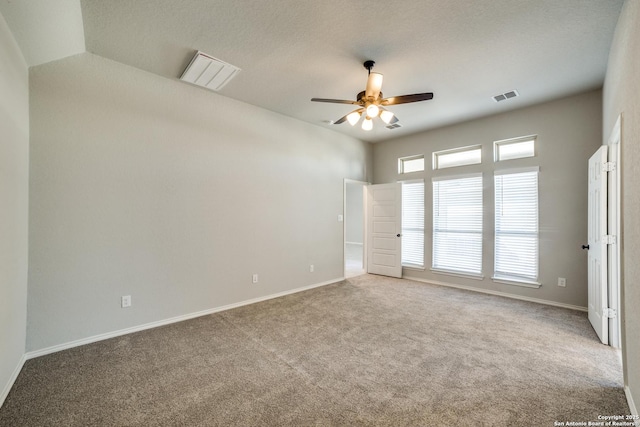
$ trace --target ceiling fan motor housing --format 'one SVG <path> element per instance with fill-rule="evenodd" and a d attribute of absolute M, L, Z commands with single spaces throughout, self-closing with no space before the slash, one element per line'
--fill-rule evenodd
<path fill-rule="evenodd" d="M 379 103 L 383 98 L 383 94 L 381 91 L 377 99 L 373 100 L 374 99 L 366 99 L 365 96 L 365 91 L 363 91 L 357 94 L 357 102 L 363 105 L 368 101 L 369 101 L 373 103 Z"/>

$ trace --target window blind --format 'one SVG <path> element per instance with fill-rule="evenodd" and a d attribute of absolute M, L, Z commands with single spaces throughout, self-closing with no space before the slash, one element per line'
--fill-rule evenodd
<path fill-rule="evenodd" d="M 482 174 L 475 174 L 463 177 L 448 179 L 433 179 L 433 268 L 457 272 L 475 274 L 482 274 L 482 218 L 483 214 L 482 185 Z"/>
<path fill-rule="evenodd" d="M 416 180 L 402 182 L 402 266 L 424 267 L 424 180 Z"/>
<path fill-rule="evenodd" d="M 530 281 L 537 281 L 538 275 L 538 170 L 524 172 L 506 173 L 497 173 L 494 178 L 495 186 L 495 273 L 496 278 Z"/>

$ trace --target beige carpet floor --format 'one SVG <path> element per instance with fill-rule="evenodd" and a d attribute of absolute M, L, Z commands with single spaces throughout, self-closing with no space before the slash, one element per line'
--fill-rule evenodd
<path fill-rule="evenodd" d="M 553 426 L 555 422 L 596 420 L 598 416 L 629 413 L 622 387 L 622 374 L 617 352 L 599 343 L 589 324 L 585 313 L 449 288 L 364 274 L 340 283 L 196 319 L 120 337 L 28 360 L 0 412 L 0 426 L 445 426 Z"/>

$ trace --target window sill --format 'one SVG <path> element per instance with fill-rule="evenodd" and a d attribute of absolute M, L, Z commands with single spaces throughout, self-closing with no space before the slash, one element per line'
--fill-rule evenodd
<path fill-rule="evenodd" d="M 484 275 L 480 274 L 469 273 L 456 271 L 446 270 L 431 268 L 431 270 L 434 274 L 438 274 L 457 277 L 473 279 L 474 280 L 480 280 L 478 281 L 484 280 Z"/>
<path fill-rule="evenodd" d="M 509 278 L 497 277 L 495 276 L 491 279 L 496 283 L 506 284 L 508 285 L 539 289 L 542 285 L 541 283 L 533 281 L 520 280 Z"/>

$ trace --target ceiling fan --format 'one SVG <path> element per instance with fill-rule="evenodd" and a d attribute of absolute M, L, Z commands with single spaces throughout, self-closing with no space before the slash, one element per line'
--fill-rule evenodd
<path fill-rule="evenodd" d="M 333 124 L 339 124 L 348 121 L 353 127 L 363 116 L 362 129 L 367 131 L 373 129 L 373 119 L 379 116 L 387 125 L 398 122 L 398 118 L 390 111 L 386 110 L 384 106 L 404 104 L 428 100 L 433 99 L 433 93 L 430 92 L 384 98 L 381 91 L 383 75 L 379 73 L 371 72 L 375 62 L 371 60 L 367 60 L 363 64 L 368 71 L 368 77 L 366 89 L 358 94 L 355 101 L 347 100 L 316 98 L 312 98 L 311 101 L 316 102 L 321 102 L 357 105 L 361 107 L 335 121 Z"/>

